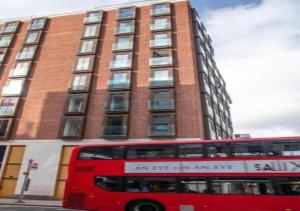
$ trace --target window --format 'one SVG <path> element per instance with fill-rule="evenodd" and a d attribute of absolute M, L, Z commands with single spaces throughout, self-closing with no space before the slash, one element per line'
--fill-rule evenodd
<path fill-rule="evenodd" d="M 133 36 L 122 36 L 120 37 L 116 37 L 116 39 L 114 43 L 113 44 L 113 50 L 115 51 L 128 50 L 132 50 L 133 48 Z"/>
<path fill-rule="evenodd" d="M 174 110 L 174 94 L 173 90 L 155 90 L 151 92 L 150 109 L 151 110 Z"/>
<path fill-rule="evenodd" d="M 118 24 L 116 30 L 116 34 L 130 34 L 134 33 L 135 27 L 135 22 L 133 21 L 121 21 L 123 22 L 118 22 Z"/>
<path fill-rule="evenodd" d="M 272 194 L 275 192 L 272 185 L 271 181 L 265 180 L 258 180 L 252 179 L 254 180 L 233 179 L 235 180 L 214 180 L 212 181 L 212 185 L 213 193 L 218 194 L 246 194 L 253 195 L 268 194 Z"/>
<path fill-rule="evenodd" d="M 205 108 L 204 112 L 205 112 L 204 114 L 213 118 L 214 117 L 213 104 L 213 103 L 209 95 L 205 94 L 202 94 L 202 96 L 204 100 L 204 108 Z"/>
<path fill-rule="evenodd" d="M 205 180 L 202 180 L 198 178 L 189 177 L 191 178 L 184 178 L 180 180 L 180 188 L 182 193 L 201 194 L 208 193 L 208 189 L 207 184 Z"/>
<path fill-rule="evenodd" d="M 29 71 L 29 70 L 31 63 L 32 62 L 17 62 L 13 70 L 12 68 L 9 73 L 9 77 L 26 77 Z"/>
<path fill-rule="evenodd" d="M 153 69 L 152 72 L 151 76 L 149 80 L 150 82 L 150 87 L 168 87 L 173 86 L 173 73 L 172 69 Z"/>
<path fill-rule="evenodd" d="M 81 43 L 80 50 L 80 54 L 94 54 L 96 53 L 97 41 L 96 39 L 92 40 L 83 40 Z"/>
<path fill-rule="evenodd" d="M 276 184 L 279 190 L 279 193 L 282 195 L 300 195 L 300 179 L 294 178 L 281 178 L 276 181 Z"/>
<path fill-rule="evenodd" d="M 32 32 L 28 32 L 25 42 L 25 44 L 37 44 L 39 42 L 41 35 L 41 31 L 36 31 Z"/>
<path fill-rule="evenodd" d="M 162 113 L 158 114 L 151 114 L 150 118 L 149 129 L 149 135 L 152 136 L 174 136 L 175 134 L 175 115 L 170 113 Z"/>
<path fill-rule="evenodd" d="M 113 69 L 130 69 L 132 66 L 132 53 L 120 53 L 118 54 L 114 54 L 113 59 L 110 64 L 110 68 Z"/>
<path fill-rule="evenodd" d="M 272 142 L 269 150 L 268 155 L 279 156 L 299 156 L 300 154 L 300 143 L 299 141 L 285 140 L 283 141 L 276 141 Z"/>
<path fill-rule="evenodd" d="M 0 36 L 0 47 L 9 47 L 11 43 L 13 36 L 11 35 L 6 35 L 4 36 Z"/>
<path fill-rule="evenodd" d="M 96 23 L 100 23 L 102 21 L 103 13 L 102 11 L 91 11 L 93 12 L 89 12 L 87 13 L 85 19 L 84 17 L 84 22 L 85 24 Z"/>
<path fill-rule="evenodd" d="M 169 30 L 171 30 L 171 21 L 170 17 L 159 17 L 161 18 L 156 18 L 152 19 L 151 30 L 152 31 Z"/>
<path fill-rule="evenodd" d="M 7 49 L 0 49 L 0 63 L 3 62 L 4 62 L 5 57 L 7 53 Z"/>
<path fill-rule="evenodd" d="M 232 156 L 240 157 L 255 156 L 265 156 L 266 154 L 266 152 L 262 143 L 254 142 L 245 142 L 235 143 L 231 143 L 230 146 L 232 152 Z"/>
<path fill-rule="evenodd" d="M 167 15 L 171 13 L 171 5 L 168 3 L 164 3 L 160 4 L 156 4 L 152 5 L 151 15 L 155 16 L 156 15 Z"/>
<path fill-rule="evenodd" d="M 15 114 L 16 108 L 18 104 L 19 100 L 19 98 L 3 98 L 2 100 L 1 98 L 0 105 L 0 116 L 14 116 Z"/>
<path fill-rule="evenodd" d="M 153 57 L 149 58 L 149 65 L 152 66 L 169 66 L 173 65 L 173 63 L 172 50 L 154 50 L 156 51 L 152 51 L 152 56 Z"/>
<path fill-rule="evenodd" d="M 126 115 L 108 115 L 105 120 L 103 130 L 103 136 L 106 137 L 125 137 L 127 136 L 127 132 L 128 116 Z"/>
<path fill-rule="evenodd" d="M 32 60 L 35 54 L 36 48 L 36 46 L 32 46 L 30 47 L 23 47 L 21 51 L 19 51 L 21 52 L 17 54 L 17 58 L 15 59 L 20 60 Z"/>
<path fill-rule="evenodd" d="M 33 19 L 31 22 L 30 27 L 29 25 L 29 30 L 33 30 L 42 29 L 44 28 L 46 22 L 46 18 L 39 18 L 37 19 Z"/>
<path fill-rule="evenodd" d="M 213 120 L 209 118 L 206 118 L 207 124 L 207 132 L 206 130 L 208 137 L 208 139 L 212 139 L 212 140 L 216 139 L 215 125 Z"/>
<path fill-rule="evenodd" d="M 133 7 L 129 7 L 125 8 L 120 8 L 119 10 L 118 19 L 128 19 L 135 18 L 135 8 Z"/>
<path fill-rule="evenodd" d="M 78 72 L 91 72 L 93 71 L 94 61 L 95 56 L 79 56 L 81 57 L 77 57 L 77 59 L 75 71 Z"/>
<path fill-rule="evenodd" d="M 69 95 L 69 99 L 68 100 L 66 112 L 68 113 L 75 114 L 84 114 L 86 110 L 86 108 L 88 96 L 87 94 L 71 94 L 73 95 Z"/>
<path fill-rule="evenodd" d="M 127 149 L 127 159 L 142 159 L 161 158 L 174 158 L 175 156 L 175 147 L 171 145 L 159 145 L 155 146 L 128 146 Z"/>
<path fill-rule="evenodd" d="M 10 133 L 11 128 L 12 124 L 12 120 L 14 119 L 5 118 L 1 118 L 0 121 L 0 139 L 7 139 Z"/>
<path fill-rule="evenodd" d="M 227 144 L 225 143 L 218 143 L 212 144 L 212 143 L 207 145 L 207 157 L 230 157 L 230 150 Z"/>
<path fill-rule="evenodd" d="M 4 34 L 5 33 L 15 33 L 17 30 L 19 23 L 20 22 L 8 22 L 10 23 L 6 23 L 4 27 L 4 29 L 3 27 L 0 31 L 0 33 Z"/>
<path fill-rule="evenodd" d="M 169 32 L 165 32 L 161 33 L 156 33 L 152 35 L 152 40 L 150 42 L 150 47 L 154 48 L 157 47 L 168 47 L 172 45 L 171 33 Z"/>
<path fill-rule="evenodd" d="M 100 29 L 100 25 L 87 25 L 84 27 L 84 31 L 83 36 L 84 38 L 97 37 L 99 36 Z"/>
<path fill-rule="evenodd" d="M 80 160 L 96 160 L 109 159 L 107 160 L 116 159 L 121 159 L 123 158 L 124 148 L 123 146 L 103 147 L 98 147 L 92 146 L 94 147 L 85 147 L 81 149 L 78 158 Z"/>
<path fill-rule="evenodd" d="M 110 177 L 96 176 L 95 179 L 95 185 L 98 187 L 107 191 L 118 192 L 123 191 L 123 178 L 121 177 Z"/>
<path fill-rule="evenodd" d="M 79 92 L 88 92 L 90 88 L 91 76 L 91 74 L 75 74 L 77 75 L 73 75 L 73 79 L 71 84 L 70 91 Z"/>
<path fill-rule="evenodd" d="M 145 178 L 133 177 L 131 178 L 127 178 L 126 183 L 126 192 L 154 192 L 152 193 L 159 192 L 157 193 L 166 192 L 175 192 L 177 191 L 176 186 L 176 182 L 175 178 L 168 178 L 164 177 L 158 178 Z"/>
<path fill-rule="evenodd" d="M 129 92 L 113 92 L 109 94 L 108 97 L 105 109 L 107 113 L 108 112 L 127 112 L 129 109 Z"/>
<path fill-rule="evenodd" d="M 63 121 L 63 126 L 62 130 L 61 137 L 72 138 L 81 138 L 82 134 L 82 133 L 84 118 L 83 116 L 76 116 L 72 117 L 65 117 Z"/>
<path fill-rule="evenodd" d="M 20 96 L 22 94 L 24 82 L 25 82 L 25 79 L 21 78 L 23 79 L 8 79 L 8 80 L 4 88 L 3 87 L 2 95 L 5 96 Z"/>
<path fill-rule="evenodd" d="M 180 145 L 179 146 L 179 157 L 182 158 L 195 158 L 204 157 L 205 153 L 204 146 L 201 144 L 182 144 Z"/>
<path fill-rule="evenodd" d="M 130 72 L 112 72 L 111 80 L 108 83 L 109 89 L 113 90 L 120 89 L 129 89 L 130 87 Z"/>

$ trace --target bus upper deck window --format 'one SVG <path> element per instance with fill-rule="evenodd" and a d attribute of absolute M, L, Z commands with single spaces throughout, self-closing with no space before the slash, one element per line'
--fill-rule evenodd
<path fill-rule="evenodd" d="M 201 144 L 181 144 L 183 145 L 179 145 L 179 157 L 182 158 L 195 158 L 204 157 L 204 152 L 203 145 Z"/>

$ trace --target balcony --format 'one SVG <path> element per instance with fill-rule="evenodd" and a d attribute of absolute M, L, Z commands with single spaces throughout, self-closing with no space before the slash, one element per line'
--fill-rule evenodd
<path fill-rule="evenodd" d="M 149 61 L 149 65 L 152 66 L 161 66 L 172 65 L 173 63 L 173 59 L 170 55 L 169 57 L 158 57 L 150 58 Z"/>
<path fill-rule="evenodd" d="M 174 110 L 174 100 L 172 99 L 165 99 L 163 100 L 150 100 L 149 103 L 149 109 L 153 111 L 168 110 Z"/>
<path fill-rule="evenodd" d="M 14 68 L 16 69 L 11 69 L 9 73 L 9 77 L 23 77 L 27 75 L 29 68 Z"/>
<path fill-rule="evenodd" d="M 169 38 L 165 38 L 167 39 L 155 39 L 150 41 L 150 46 L 151 48 L 160 47 L 167 47 L 172 45 L 172 40 Z"/>
<path fill-rule="evenodd" d="M 0 47 L 8 47 L 10 44 L 11 40 L 0 40 Z"/>
<path fill-rule="evenodd" d="M 128 50 L 132 50 L 133 48 L 133 42 L 130 42 L 126 43 L 113 43 L 113 51 L 117 51 Z"/>
<path fill-rule="evenodd" d="M 165 23 L 153 24 L 152 23 L 150 29 L 152 30 L 150 31 L 165 30 L 170 30 L 171 28 L 171 23 L 169 22 Z"/>
<path fill-rule="evenodd" d="M 174 125 L 164 124 L 157 124 L 153 125 L 150 125 L 148 129 L 149 136 L 175 136 L 175 127 Z"/>
<path fill-rule="evenodd" d="M 159 8 L 151 9 L 151 15 L 154 16 L 162 15 L 166 15 L 171 13 L 171 11 L 170 7 L 162 7 L 164 8 Z"/>
<path fill-rule="evenodd" d="M 132 66 L 132 60 L 121 60 L 117 61 L 111 61 L 110 66 L 111 69 L 118 69 L 131 68 Z"/>
<path fill-rule="evenodd" d="M 17 54 L 16 59 L 17 60 L 29 60 L 33 59 L 34 53 L 35 52 L 21 52 Z"/>
<path fill-rule="evenodd" d="M 0 109 L 0 116 L 13 116 L 15 111 L 15 106 L 1 106 Z"/>
<path fill-rule="evenodd" d="M 127 112 L 129 107 L 128 105 L 129 105 L 128 101 L 125 101 L 121 103 L 110 103 L 112 102 L 106 103 L 105 107 L 105 111 L 108 112 Z"/>
<path fill-rule="evenodd" d="M 104 137 L 124 136 L 127 136 L 127 126 L 104 126 L 102 130 L 102 133 Z"/>
<path fill-rule="evenodd" d="M 134 33 L 135 28 L 133 24 L 132 26 L 120 26 L 116 28 L 115 33 L 116 34 L 127 34 Z"/>
<path fill-rule="evenodd" d="M 150 87 L 168 87 L 173 86 L 173 77 L 168 77 L 166 78 L 150 78 L 149 81 Z"/>
<path fill-rule="evenodd" d="M 39 30 L 44 28 L 45 24 L 45 22 L 40 22 L 42 23 L 33 24 L 28 27 L 28 30 Z"/>
<path fill-rule="evenodd" d="M 109 80 L 108 83 L 108 88 L 111 89 L 129 89 L 130 87 L 130 80 Z"/>
<path fill-rule="evenodd" d="M 97 23 L 102 21 L 102 15 L 96 15 L 94 16 L 85 17 L 84 19 L 84 23 L 86 24 L 91 23 Z"/>
<path fill-rule="evenodd" d="M 11 33 L 15 33 L 15 32 L 17 28 L 16 26 L 11 26 L 13 27 L 7 27 L 0 29 L 0 34 Z"/>

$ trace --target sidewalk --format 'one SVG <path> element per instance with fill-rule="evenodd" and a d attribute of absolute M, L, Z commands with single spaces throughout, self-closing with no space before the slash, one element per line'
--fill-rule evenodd
<path fill-rule="evenodd" d="M 62 207 L 62 201 L 58 201 L 44 200 L 31 200 L 23 199 L 24 203 L 17 203 L 17 199 L 1 199 L 0 197 L 0 204 L 5 205 L 14 205 L 31 206 L 37 206 L 54 207 Z"/>

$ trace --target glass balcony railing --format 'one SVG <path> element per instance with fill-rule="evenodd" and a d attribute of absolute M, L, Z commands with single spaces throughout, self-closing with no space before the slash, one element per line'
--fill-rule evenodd
<path fill-rule="evenodd" d="M 128 101 L 125 101 L 121 103 L 106 103 L 105 107 L 105 111 L 110 112 L 117 112 L 128 111 Z"/>
<path fill-rule="evenodd" d="M 7 27 L 0 29 L 0 34 L 5 33 L 14 33 L 16 31 L 17 27 L 15 26 L 10 26 L 12 27 Z"/>
<path fill-rule="evenodd" d="M 0 116 L 11 116 L 13 115 L 15 110 L 15 106 L 1 106 L 0 109 Z"/>
<path fill-rule="evenodd" d="M 102 15 L 96 15 L 98 16 L 93 16 L 85 17 L 84 19 L 84 23 L 90 23 L 101 22 L 102 20 Z"/>
<path fill-rule="evenodd" d="M 113 50 L 129 50 L 133 49 L 133 42 L 130 42 L 126 43 L 113 43 Z"/>
<path fill-rule="evenodd" d="M 154 125 L 150 125 L 149 128 L 149 135 L 152 136 L 171 136 L 175 135 L 175 127 L 174 125 L 164 124 L 156 124 Z"/>
<path fill-rule="evenodd" d="M 170 14 L 171 12 L 171 11 L 170 7 L 161 7 L 163 8 L 159 8 L 151 9 L 151 15 L 157 15 Z"/>
<path fill-rule="evenodd" d="M 111 61 L 110 66 L 110 68 L 114 69 L 121 68 L 131 68 L 132 64 L 132 60 L 120 60 L 118 61 Z"/>
<path fill-rule="evenodd" d="M 149 103 L 149 109 L 152 110 L 173 110 L 174 108 L 174 100 L 172 99 L 166 99 L 164 100 L 150 100 Z"/>
<path fill-rule="evenodd" d="M 28 30 L 32 30 L 43 29 L 45 25 L 45 22 L 43 22 L 41 23 L 29 25 Z"/>
<path fill-rule="evenodd" d="M 172 44 L 172 40 L 169 38 L 165 38 L 167 39 L 155 39 L 150 41 L 150 47 L 160 47 L 171 46 Z"/>
<path fill-rule="evenodd" d="M 150 78 L 149 81 L 151 87 L 157 87 L 172 86 L 173 84 L 173 77 L 169 77 L 165 78 Z"/>
<path fill-rule="evenodd" d="M 16 58 L 17 60 L 21 60 L 32 59 L 34 55 L 34 52 L 21 52 L 17 54 Z"/>
<path fill-rule="evenodd" d="M 118 18 L 119 19 L 126 19 L 135 18 L 135 13 L 134 12 L 122 13 L 123 12 L 119 13 Z"/>
<path fill-rule="evenodd" d="M 153 24 L 152 23 L 150 29 L 152 30 L 150 31 L 157 30 L 167 30 L 171 29 L 171 23 L 169 22 L 165 23 Z"/>
<path fill-rule="evenodd" d="M 11 40 L 0 40 L 0 47 L 8 47 L 10 44 Z"/>
<path fill-rule="evenodd" d="M 102 132 L 103 136 L 126 136 L 127 134 L 127 126 L 104 126 Z"/>
<path fill-rule="evenodd" d="M 23 87 L 15 87 L 9 86 L 5 86 L 4 88 L 3 86 L 2 94 L 3 96 L 7 96 L 14 95 L 19 96 L 21 94 L 22 88 Z"/>
<path fill-rule="evenodd" d="M 128 89 L 130 86 L 130 80 L 109 80 L 108 83 L 108 88 L 111 89 Z"/>
<path fill-rule="evenodd" d="M 132 26 L 120 26 L 116 28 L 115 33 L 117 34 L 121 34 L 134 33 L 135 26 L 134 28 L 133 24 Z"/>
<path fill-rule="evenodd" d="M 28 72 L 29 68 L 14 68 L 16 69 L 11 69 L 9 73 L 9 76 L 12 77 L 19 77 L 26 76 Z"/>
<path fill-rule="evenodd" d="M 149 61 L 149 65 L 152 66 L 168 65 L 172 65 L 173 64 L 173 60 L 172 57 L 153 57 L 155 58 L 150 58 Z"/>

